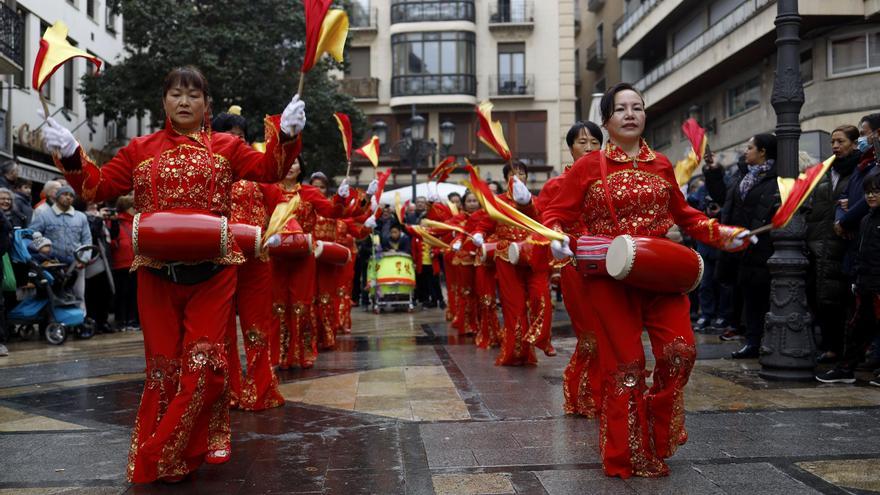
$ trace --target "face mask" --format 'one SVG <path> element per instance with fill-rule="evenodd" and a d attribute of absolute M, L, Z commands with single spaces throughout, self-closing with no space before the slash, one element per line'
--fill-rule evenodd
<path fill-rule="evenodd" d="M 869 145 L 866 136 L 862 136 L 857 139 L 856 143 L 859 150 L 863 153 L 868 149 Z"/>

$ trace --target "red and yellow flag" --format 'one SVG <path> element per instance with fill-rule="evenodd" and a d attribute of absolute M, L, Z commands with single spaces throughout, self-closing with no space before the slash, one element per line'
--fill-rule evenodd
<path fill-rule="evenodd" d="M 338 62 L 343 62 L 343 50 L 349 27 L 349 21 L 346 12 L 340 9 L 329 10 L 332 0 L 303 0 L 306 26 L 305 53 L 301 72 L 306 73 L 311 69 L 324 53 L 328 53 Z"/>
<path fill-rule="evenodd" d="M 378 167 L 380 152 L 380 146 L 378 137 L 374 135 L 364 146 L 356 150 L 357 153 L 367 158 L 371 163 L 374 168 Z"/>
<path fill-rule="evenodd" d="M 401 204 L 401 198 L 399 192 L 395 194 L 394 203 L 394 211 L 398 222 L 402 225 L 406 225 L 405 218 L 405 210 L 409 202 L 408 200 L 405 204 Z"/>
<path fill-rule="evenodd" d="M 680 187 L 686 185 L 690 180 L 703 157 L 708 143 L 705 130 L 699 126 L 695 119 L 689 118 L 683 123 L 681 128 L 683 133 L 688 139 L 691 145 L 691 149 L 685 159 L 681 160 L 675 165 L 674 170 L 677 183 Z"/>
<path fill-rule="evenodd" d="M 346 155 L 347 161 L 351 163 L 352 149 L 352 129 L 350 120 L 347 114 L 335 111 L 334 116 L 340 131 Z"/>
<path fill-rule="evenodd" d="M 818 183 L 834 162 L 835 156 L 833 155 L 826 160 L 807 169 L 796 178 L 789 178 L 777 177 L 780 195 L 781 205 L 771 220 L 773 228 L 778 229 L 785 227 L 812 192 Z"/>
<path fill-rule="evenodd" d="M 425 243 L 432 247 L 436 247 L 442 249 L 451 249 L 451 246 L 439 239 L 434 236 L 426 229 L 417 225 L 412 226 L 412 231 L 421 237 Z"/>
<path fill-rule="evenodd" d="M 47 28 L 40 42 L 40 47 L 35 60 L 32 79 L 33 88 L 39 91 L 45 83 L 59 67 L 72 58 L 79 57 L 85 58 L 93 63 L 96 67 L 96 73 L 100 68 L 102 61 L 90 54 L 73 46 L 67 41 L 68 27 L 61 21 L 56 21 L 51 27 Z"/>
<path fill-rule="evenodd" d="M 488 147 L 501 157 L 504 161 L 509 162 L 512 157 L 510 150 L 507 144 L 503 133 L 503 129 L 499 121 L 492 121 L 492 114 L 493 104 L 488 100 L 481 103 L 477 108 L 477 113 L 479 121 L 479 127 L 477 133 L 478 138 Z"/>
<path fill-rule="evenodd" d="M 452 171 L 454 171 L 458 166 L 455 156 L 448 156 L 438 164 L 429 176 L 430 179 L 434 179 L 438 182 L 443 182 L 447 180 Z"/>

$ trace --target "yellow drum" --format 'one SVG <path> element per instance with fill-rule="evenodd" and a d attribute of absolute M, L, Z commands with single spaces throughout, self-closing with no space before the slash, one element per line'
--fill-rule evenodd
<path fill-rule="evenodd" d="M 411 287 L 415 287 L 416 283 L 416 277 L 414 264 L 411 256 L 404 253 L 389 252 L 384 254 L 378 259 L 376 277 L 376 282 L 379 286 L 388 285 L 398 285 Z"/>

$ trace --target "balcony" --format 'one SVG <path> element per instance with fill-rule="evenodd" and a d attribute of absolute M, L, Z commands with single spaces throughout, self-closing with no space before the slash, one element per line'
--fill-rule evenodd
<path fill-rule="evenodd" d="M 426 74 L 420 75 L 393 76 L 391 84 L 391 97 L 438 95 L 463 95 L 476 96 L 476 77 L 471 74 Z"/>
<path fill-rule="evenodd" d="M 368 77 L 366 78 L 346 78 L 339 81 L 341 91 L 351 96 L 357 101 L 378 101 L 379 79 Z"/>
<path fill-rule="evenodd" d="M 588 2 L 587 9 L 591 12 L 597 12 L 603 8 L 605 4 L 605 0 L 589 0 Z"/>
<path fill-rule="evenodd" d="M 605 55 L 600 43 L 596 41 L 589 46 L 587 50 L 587 61 L 586 66 L 588 70 L 598 72 L 604 67 L 606 60 Z"/>
<path fill-rule="evenodd" d="M 24 19 L 17 11 L 9 7 L 5 3 L 0 3 L 0 74 L 11 74 L 22 70 L 24 63 Z"/>
<path fill-rule="evenodd" d="M 534 6 L 532 0 L 497 0 L 489 2 L 489 28 L 494 30 L 503 29 L 524 29 L 530 31 L 534 29 Z"/>
<path fill-rule="evenodd" d="M 475 22 L 475 8 L 473 0 L 425 0 L 423 1 L 398 1 L 391 5 L 391 23 L 455 21 L 464 21 Z"/>
<path fill-rule="evenodd" d="M 614 38 L 615 46 L 628 34 L 636 27 L 641 20 L 663 0 L 643 0 L 642 4 L 629 14 L 626 14 L 614 23 Z"/>
<path fill-rule="evenodd" d="M 643 92 L 647 90 L 663 79 L 704 53 L 735 30 L 752 19 L 776 0 L 751 0 L 744 3 L 700 35 L 673 55 L 660 63 L 633 85 Z M 694 78 L 699 74 L 693 74 Z"/>
<path fill-rule="evenodd" d="M 376 32 L 378 24 L 377 20 L 378 14 L 377 8 L 373 7 L 374 8 L 362 9 L 353 9 L 349 17 L 349 23 L 350 31 L 357 32 Z"/>
<path fill-rule="evenodd" d="M 534 75 L 530 74 L 507 74 L 503 75 L 492 75 L 489 79 L 489 92 L 491 97 L 499 99 L 528 98 L 533 98 L 535 93 L 534 86 Z"/>

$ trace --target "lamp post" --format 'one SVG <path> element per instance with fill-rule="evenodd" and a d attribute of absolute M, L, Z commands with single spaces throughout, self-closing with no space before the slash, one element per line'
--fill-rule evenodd
<path fill-rule="evenodd" d="M 456 127 L 455 124 L 449 121 L 446 121 L 440 124 L 440 143 L 444 151 L 444 157 L 449 155 L 449 151 L 454 143 L 455 137 L 455 131 Z"/>
<path fill-rule="evenodd" d="M 437 144 L 430 140 L 426 140 L 426 119 L 414 113 L 407 128 L 402 131 L 402 139 L 390 145 L 388 151 L 397 155 L 411 168 L 412 202 L 417 195 L 416 191 L 418 167 L 423 160 L 435 152 Z M 384 149 L 386 145 L 388 136 L 386 123 L 380 120 L 374 123 L 372 127 L 373 133 L 379 138 L 380 148 Z M 454 143 L 454 124 L 448 123 L 452 126 L 450 135 L 444 134 L 449 132 L 448 128 L 444 129 L 441 124 L 441 141 L 444 147 L 451 147 Z"/>
<path fill-rule="evenodd" d="M 771 380 L 813 380 L 815 347 L 813 338 L 812 319 L 806 302 L 805 287 L 805 275 L 808 262 L 803 254 L 806 225 L 803 214 L 796 214 L 786 228 L 772 232 L 774 254 L 767 263 L 772 276 L 771 286 L 770 309 L 766 317 L 765 330 L 761 345 L 760 377 Z M 771 101 L 777 116 L 777 172 L 780 177 L 798 177 L 798 145 L 800 133 L 799 114 L 805 100 L 802 82 L 800 77 L 799 38 L 800 19 L 797 0 L 778 0 L 776 23 L 777 66 Z"/>

